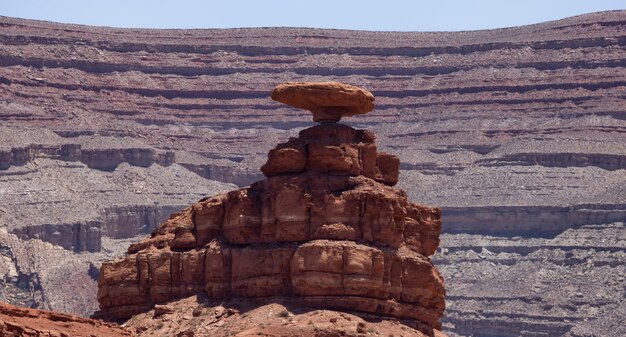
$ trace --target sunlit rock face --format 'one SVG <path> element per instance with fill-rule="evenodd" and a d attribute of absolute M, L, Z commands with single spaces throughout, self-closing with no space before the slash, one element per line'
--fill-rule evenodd
<path fill-rule="evenodd" d="M 173 215 L 152 233 L 151 237 L 130 246 L 127 257 L 103 264 L 100 272 L 98 298 L 101 309 L 99 316 L 110 318 L 124 318 L 149 309 L 155 304 L 199 293 L 218 299 L 234 297 L 261 298 L 281 296 L 295 299 L 304 306 L 352 311 L 413 321 L 416 327 L 429 334 L 439 327 L 444 308 L 444 286 L 442 277 L 429 259 L 438 246 L 441 226 L 441 210 L 410 203 L 404 191 L 392 187 L 398 180 L 399 160 L 396 156 L 377 152 L 373 133 L 326 121 L 300 132 L 300 136 L 278 146 L 269 152 L 267 162 L 261 169 L 267 178 L 244 188 L 204 199 Z M 317 95 L 317 102 L 323 105 L 323 97 Z M 328 90 L 340 90 L 336 84 Z M 335 96 L 332 104 L 340 105 Z"/>

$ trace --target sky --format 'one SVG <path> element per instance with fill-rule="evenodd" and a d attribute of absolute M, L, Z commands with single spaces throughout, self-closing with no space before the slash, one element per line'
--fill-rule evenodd
<path fill-rule="evenodd" d="M 615 9 L 626 9 L 626 0 L 412 0 L 384 0 L 380 1 L 364 0 L 357 1 L 349 0 L 222 0 L 218 1 L 184 0 L 171 1 L 155 0 L 0 0 L 0 15 L 60 22 L 103 26 L 145 28 L 223 28 L 246 27 L 303 27 L 395 31 L 455 31 L 500 28 L 543 22 L 591 12 Z"/>

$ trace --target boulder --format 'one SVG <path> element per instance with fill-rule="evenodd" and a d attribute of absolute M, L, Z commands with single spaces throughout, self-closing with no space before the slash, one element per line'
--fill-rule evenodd
<path fill-rule="evenodd" d="M 317 122 L 322 122 L 326 121 L 335 122 L 339 121 L 343 117 L 348 117 L 369 112 L 374 108 L 374 97 L 369 91 L 353 86 L 336 82 L 290 82 L 277 86 L 272 92 L 271 97 L 273 100 L 281 102 L 297 108 L 308 110 L 313 113 L 313 120 Z"/>

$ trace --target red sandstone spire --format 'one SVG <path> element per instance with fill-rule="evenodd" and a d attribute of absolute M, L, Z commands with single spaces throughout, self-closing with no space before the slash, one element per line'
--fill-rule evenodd
<path fill-rule="evenodd" d="M 98 282 L 101 317 L 124 318 L 173 299 L 203 293 L 212 298 L 254 298 L 269 301 L 278 296 L 289 299 L 301 306 L 347 311 L 411 321 L 413 326 L 430 335 L 439 327 L 444 308 L 444 287 L 442 277 L 428 258 L 438 246 L 441 225 L 439 209 L 420 206 L 408 201 L 405 192 L 391 187 L 397 182 L 399 160 L 394 156 L 377 152 L 373 133 L 335 123 L 324 123 L 301 131 L 299 137 L 279 145 L 269 153 L 267 162 L 261 170 L 268 177 L 247 187 L 205 199 L 175 214 L 152 233 L 151 237 L 131 246 L 124 258 L 103 264 Z M 343 111 L 336 118 L 368 109 L 336 108 L 346 105 L 332 94 L 331 103 L 323 99 L 318 84 L 301 83 L 291 89 L 302 95 L 302 88 L 315 88 L 314 101 L 320 106 L 333 106 L 334 112 Z M 340 84 L 331 84 L 333 88 L 347 87 Z M 351 87 L 360 95 L 366 91 Z"/>

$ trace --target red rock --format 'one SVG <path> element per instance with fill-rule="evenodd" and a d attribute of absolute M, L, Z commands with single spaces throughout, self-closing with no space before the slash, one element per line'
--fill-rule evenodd
<path fill-rule="evenodd" d="M 124 329 L 113 324 L 93 319 L 89 319 L 71 315 L 55 312 L 27 308 L 23 308 L 0 302 L 0 336 L 9 337 L 34 336 L 32 337 L 57 336 L 87 337 L 94 336 L 110 337 L 135 336 L 131 332 Z"/>
<path fill-rule="evenodd" d="M 223 198 L 219 196 L 210 199 L 205 202 L 200 203 L 196 206 L 194 206 L 192 223 L 195 225 L 195 231 L 198 242 L 209 242 L 211 238 L 216 237 L 221 232 L 222 224 L 222 220 L 224 215 Z"/>
<path fill-rule="evenodd" d="M 174 311 L 173 307 L 168 305 L 155 305 L 154 310 L 154 317 L 158 317 L 164 315 L 173 313 Z"/>
<path fill-rule="evenodd" d="M 173 312 L 163 316 L 155 315 L 156 309 L 137 315 L 124 323 L 127 328 L 136 332 L 138 336 L 160 336 L 165 332 L 167 336 L 211 336 L 222 337 L 233 336 L 244 337 L 261 336 L 290 337 L 294 336 L 303 337 L 338 336 L 352 337 L 377 336 L 446 337 L 440 331 L 434 330 L 428 334 L 416 330 L 419 326 L 407 320 L 381 319 L 377 316 L 361 317 L 353 314 L 330 309 L 318 310 L 293 310 L 304 304 L 286 297 L 272 298 L 269 303 L 254 299 L 237 298 L 229 301 L 221 301 L 218 306 L 202 296 L 191 296 L 170 303 Z"/>
<path fill-rule="evenodd" d="M 429 334 L 437 327 L 445 306 L 443 279 L 428 258 L 438 246 L 441 223 L 439 209 L 420 206 L 409 202 L 404 192 L 390 186 L 398 181 L 399 160 L 395 156 L 377 152 L 373 133 L 332 122 L 302 130 L 298 136 L 272 150 L 262 170 L 268 178 L 243 188 L 205 199 L 172 216 L 143 241 L 130 247 L 127 256 L 103 264 L 98 282 L 101 317 L 124 318 L 173 299 L 203 293 L 213 299 L 287 297 L 307 306 L 359 312 L 363 314 L 413 320 L 419 329 Z"/>
<path fill-rule="evenodd" d="M 374 106 L 374 97 L 369 91 L 349 85 L 336 82 L 300 82 L 296 83 L 287 83 L 277 86 L 272 92 L 271 99 L 299 108 L 311 111 L 313 114 L 313 120 L 317 122 L 324 121 L 338 121 L 343 117 L 347 117 L 359 114 L 363 114 L 372 110 Z"/>
<path fill-rule="evenodd" d="M 393 186 L 398 182 L 399 178 L 399 168 L 400 162 L 399 158 L 393 155 L 385 153 L 378 153 L 376 160 L 376 166 L 380 171 L 381 177 L 376 179 L 377 180 L 389 185 Z"/>
<path fill-rule="evenodd" d="M 192 248 L 196 246 L 196 239 L 189 228 L 179 227 L 174 230 L 174 238 L 172 242 L 172 249 L 187 249 Z"/>
<path fill-rule="evenodd" d="M 296 146 L 292 147 L 278 147 L 270 151 L 268 155 L 269 158 L 267 164 L 262 167 L 261 170 L 265 175 L 272 174 L 273 172 L 292 173 L 298 173 L 304 171 L 307 163 L 306 156 L 306 151 L 304 146 Z"/>
<path fill-rule="evenodd" d="M 440 210 L 409 204 L 403 192 L 362 176 L 287 175 L 272 177 L 245 188 L 207 199 L 189 207 L 166 222 L 139 246 L 143 248 L 120 260 L 104 263 L 100 275 L 98 297 L 104 314 L 114 317 L 126 317 L 155 303 L 165 303 L 173 298 L 204 292 L 214 298 L 239 297 L 267 297 L 279 295 L 299 296 L 308 302 L 317 303 L 315 297 L 325 297 L 324 306 L 347 310 L 351 308 L 373 313 L 383 307 L 387 316 L 415 319 L 435 328 L 443 310 L 443 282 L 426 256 L 432 254 L 437 246 L 440 227 Z M 179 233 L 182 227 L 186 235 L 195 235 L 196 246 L 182 249 L 172 232 Z"/>
<path fill-rule="evenodd" d="M 366 130 L 356 130 L 348 126 L 334 123 L 315 126 L 301 131 L 299 137 L 291 139 L 287 142 L 279 145 L 269 153 L 267 162 L 261 169 L 265 176 L 270 177 L 278 175 L 307 172 L 314 173 L 324 173 L 357 176 L 362 175 L 391 186 L 397 183 L 399 176 L 399 159 L 393 155 L 377 152 L 373 134 Z"/>

